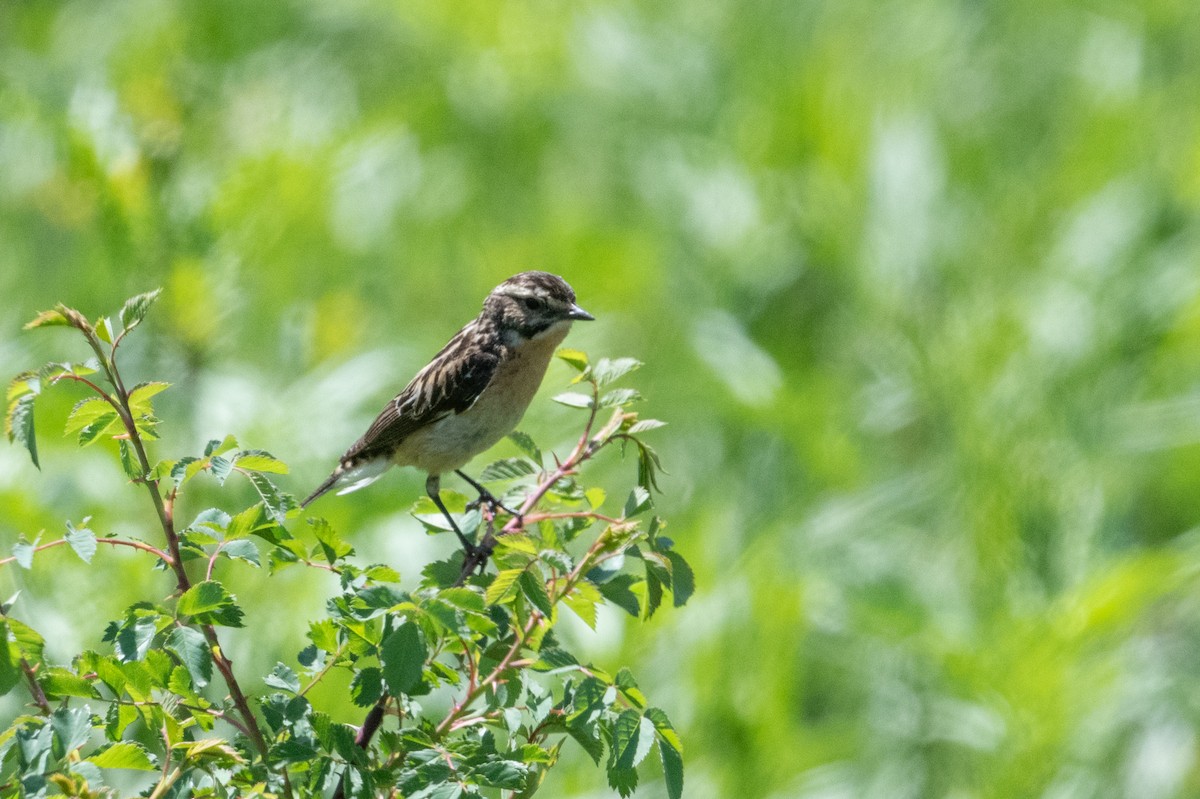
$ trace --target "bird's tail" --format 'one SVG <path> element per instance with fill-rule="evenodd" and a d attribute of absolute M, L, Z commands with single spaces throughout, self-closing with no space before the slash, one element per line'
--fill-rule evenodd
<path fill-rule="evenodd" d="M 300 508 L 305 508 L 318 498 L 333 488 L 337 483 L 343 471 L 340 467 L 333 472 L 305 499 L 300 504 Z"/>

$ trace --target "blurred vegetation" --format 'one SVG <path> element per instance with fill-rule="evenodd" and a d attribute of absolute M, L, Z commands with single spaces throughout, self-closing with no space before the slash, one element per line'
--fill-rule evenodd
<path fill-rule="evenodd" d="M 444 3 L 82 1 L 0 3 L 0 372 L 48 359 L 56 344 L 18 336 L 20 321 L 60 300 L 94 315 L 159 284 L 166 289 L 155 337 L 166 349 L 130 349 L 126 367 L 175 382 L 162 403 L 193 421 L 163 444 L 189 450 L 228 431 L 293 463 L 296 494 L 309 489 L 379 408 L 511 272 L 540 267 L 566 276 L 599 323 L 572 333 L 571 346 L 643 359 L 648 413 L 672 422 L 660 435 L 669 533 L 697 567 L 698 594 L 687 608 L 635 630 L 613 616 L 580 637 L 583 648 L 624 658 L 684 731 L 689 797 L 1179 797 L 1199 795 L 1200 515 L 1200 221 L 1200 5 L 1179 0 L 1114 3 L 862 2 Z M 131 531 L 148 522 L 113 469 L 95 469 L 51 446 L 70 404 L 41 415 L 44 473 L 15 448 L 0 452 L 0 533 L 7 541 L 92 514 L 92 528 Z M 447 542 L 425 538 L 406 510 L 420 490 L 418 475 L 399 474 L 324 509 L 361 551 L 396 564 L 409 578 Z M 97 618 L 115 618 L 129 598 L 109 599 L 93 579 L 142 595 L 160 588 L 111 553 L 103 570 L 78 568 L 69 592 L 35 572 L 4 571 L 2 593 L 24 589 L 17 614 L 56 614 L 94 594 Z M 269 666 L 295 649 L 322 599 L 272 585 L 281 620 L 273 638 L 230 639 L 234 660 Z M 587 762 L 552 773 L 546 793 L 569 797 L 610 795 Z M 522 424 L 549 447 L 566 416 L 542 396 Z M 65 622 L 41 630 L 70 653 L 82 634 Z M 569 379 L 561 364 L 547 376 L 547 392 Z"/>

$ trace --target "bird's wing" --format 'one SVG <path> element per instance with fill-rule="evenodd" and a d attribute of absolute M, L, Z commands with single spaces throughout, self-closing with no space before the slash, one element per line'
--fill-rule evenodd
<path fill-rule="evenodd" d="M 501 360 L 502 352 L 480 346 L 472 328 L 468 326 L 461 331 L 438 354 L 381 412 L 363 436 L 348 449 L 342 459 L 342 464 L 358 463 L 391 454 L 413 432 L 453 413 L 461 413 L 471 407 L 488 385 Z"/>

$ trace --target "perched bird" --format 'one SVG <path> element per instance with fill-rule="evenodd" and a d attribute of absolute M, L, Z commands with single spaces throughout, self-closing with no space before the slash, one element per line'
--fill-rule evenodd
<path fill-rule="evenodd" d="M 516 427 L 540 384 L 551 357 L 575 321 L 595 319 L 576 304 L 574 291 L 562 278 L 539 270 L 519 273 L 497 286 L 486 298 L 480 315 L 463 327 L 381 412 L 362 437 L 349 447 L 330 476 L 300 504 L 304 507 L 335 487 L 340 495 L 364 487 L 377 479 L 391 466 L 413 466 L 427 473 L 426 491 L 452 527 L 469 554 L 475 551 L 447 510 L 439 495 L 440 475 L 453 470 L 474 487 L 482 500 L 495 501 L 486 490 L 460 470 L 471 458 L 494 445 Z"/>

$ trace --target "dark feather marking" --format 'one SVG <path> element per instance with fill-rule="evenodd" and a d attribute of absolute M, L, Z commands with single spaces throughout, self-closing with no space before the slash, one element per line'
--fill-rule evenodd
<path fill-rule="evenodd" d="M 462 413 L 471 407 L 487 386 L 507 350 L 494 332 L 482 329 L 481 320 L 476 320 L 459 331 L 426 367 L 391 401 L 387 404 L 363 436 L 348 449 L 341 459 L 343 469 L 379 457 L 388 457 L 414 432 L 452 413 Z"/>

